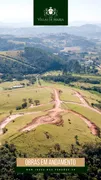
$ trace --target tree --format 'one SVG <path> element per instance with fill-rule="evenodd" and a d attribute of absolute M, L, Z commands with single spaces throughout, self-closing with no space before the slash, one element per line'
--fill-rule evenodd
<path fill-rule="evenodd" d="M 3 134 L 5 134 L 8 130 L 5 126 L 3 129 Z"/>
<path fill-rule="evenodd" d="M 55 144 L 54 149 L 58 151 L 60 151 L 60 149 L 61 149 L 59 144 L 57 144 L 59 143 Z"/>
<path fill-rule="evenodd" d="M 22 105 L 22 107 L 23 109 L 27 107 L 27 102 L 24 102 Z"/>
<path fill-rule="evenodd" d="M 17 106 L 16 109 L 17 110 L 21 110 L 23 108 L 21 106 Z"/>
<path fill-rule="evenodd" d="M 30 98 L 28 99 L 30 104 L 34 103 L 33 102 L 32 98 Z"/>
<path fill-rule="evenodd" d="M 40 101 L 38 100 L 34 100 L 34 102 L 36 106 L 39 105 L 40 105 Z"/>

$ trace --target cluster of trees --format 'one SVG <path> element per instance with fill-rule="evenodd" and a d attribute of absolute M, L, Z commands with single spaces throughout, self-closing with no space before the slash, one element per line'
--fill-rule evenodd
<path fill-rule="evenodd" d="M 86 38 L 78 36 L 72 35 L 73 34 L 61 33 L 63 34 L 55 35 L 57 34 L 52 34 L 45 37 L 45 38 L 47 41 L 51 39 L 51 43 L 50 41 L 49 44 L 50 46 L 50 42 L 52 47 L 53 46 L 54 48 L 54 44 L 57 45 L 57 49 L 58 49 L 60 48 L 58 47 L 63 48 L 63 45 L 64 41 L 66 42 L 65 46 L 70 47 L 77 47 L 75 46 L 79 47 L 84 50 L 85 49 L 89 48 L 94 47 L 95 43 L 91 41 L 86 39 Z"/>
<path fill-rule="evenodd" d="M 30 85 L 31 84 L 35 84 L 36 80 L 36 77 L 34 76 L 29 76 L 31 75 L 27 76 L 26 75 L 26 79 L 29 80 Z"/>
<path fill-rule="evenodd" d="M 100 80 L 92 79 L 86 78 L 85 80 L 85 78 L 81 80 L 81 82 L 93 84 L 100 84 L 101 82 Z"/>
<path fill-rule="evenodd" d="M 63 65 L 63 74 L 66 74 L 67 72 L 74 73 L 80 73 L 81 69 L 81 66 L 79 62 L 77 61 L 79 60 L 72 60 L 65 62 Z"/>
<path fill-rule="evenodd" d="M 15 79 L 22 78 L 24 74 L 25 75 L 38 73 L 42 73 L 51 70 L 60 70 L 62 67 L 62 60 L 56 57 L 49 53 L 47 53 L 44 51 L 40 49 L 30 47 L 26 47 L 24 53 L 21 54 L 21 59 L 23 59 L 24 60 L 14 59 L 16 58 L 8 59 L 11 58 L 6 56 L 0 57 L 0 73 L 3 73 L 2 79 L 11 80 L 13 79 L 11 78 L 17 78 Z"/>
<path fill-rule="evenodd" d="M 72 59 L 71 60 L 68 56 L 65 60 L 62 56 L 57 55 L 57 56 L 50 52 L 45 51 L 45 50 L 33 47 L 25 47 L 24 52 L 22 52 L 20 53 L 20 57 L 16 58 L 11 57 L 11 60 L 9 56 L 5 56 L 0 57 L 0 73 L 3 73 L 2 79 L 11 80 L 12 78 L 16 78 L 17 79 L 21 78 L 25 75 L 32 74 L 39 74 L 43 73 L 47 71 L 58 70 L 63 70 L 63 72 L 64 74 L 69 73 L 94 73 L 94 74 L 98 72 L 97 68 L 96 70 L 96 65 L 93 64 L 93 68 L 91 70 L 90 66 L 81 65 L 81 62 L 74 58 Z"/>
<path fill-rule="evenodd" d="M 19 76 L 21 79 L 23 75 L 26 74 L 33 74 L 33 68 L 29 66 L 24 65 L 26 64 L 21 63 L 18 61 L 9 60 L 9 59 L 2 57 L 0 57 L 0 73 L 1 73 L 3 74 L 2 79 L 12 80 L 12 78 L 16 78 L 16 80 Z"/>
<path fill-rule="evenodd" d="M 72 173 L 47 173 L 29 174 L 23 174 L 25 173 L 19 174 L 21 173 L 17 174 L 15 171 L 16 163 L 16 158 L 19 157 L 28 157 L 27 154 L 24 154 L 18 151 L 17 150 L 14 144 L 10 144 L 7 142 L 5 142 L 5 144 L 1 146 L 0 147 L 0 179 L 3 180 L 8 180 L 6 179 L 15 180 L 57 180 L 55 179 L 62 180 L 67 180 L 65 179 L 72 180 L 100 180 L 101 178 L 101 143 L 91 144 L 86 144 L 79 148 L 78 147 L 80 146 L 71 144 L 70 152 L 67 151 L 62 149 L 60 145 L 58 143 L 54 145 L 54 149 L 49 151 L 49 153 L 45 155 L 40 155 L 40 157 L 45 157 L 54 158 L 58 157 L 59 158 L 80 157 L 84 157 L 86 160 L 87 169 L 87 173 L 82 173 L 78 174 Z M 76 140 L 78 140 L 78 137 L 75 137 Z"/>
<path fill-rule="evenodd" d="M 50 76 L 50 75 L 42 77 L 43 80 L 48 81 L 62 82 L 66 84 L 70 84 L 69 83 L 78 81 L 82 78 L 78 77 L 75 77 L 69 74 L 67 75 L 62 75 L 54 76 Z"/>
<path fill-rule="evenodd" d="M 91 66 L 90 65 L 89 63 L 87 66 L 84 62 L 83 65 L 80 61 L 79 59 L 79 61 L 75 58 L 74 60 L 74 58 L 68 61 L 69 58 L 67 58 L 67 60 L 64 65 L 63 68 L 64 73 L 70 72 L 73 73 L 88 74 L 97 74 L 98 73 L 98 69 L 96 68 L 96 64 L 95 64 Z"/>
<path fill-rule="evenodd" d="M 23 102 L 21 106 L 17 106 L 16 109 L 17 110 L 19 110 L 24 109 L 28 107 L 28 102 L 29 104 L 33 104 L 37 105 L 35 106 L 40 105 L 40 100 L 34 100 L 33 102 L 32 98 L 26 99 L 26 98 L 22 100 Z"/>
<path fill-rule="evenodd" d="M 99 103 L 91 103 L 91 105 L 97 107 L 99 109 L 101 109 L 101 101 L 99 100 L 96 101 Z"/>
<path fill-rule="evenodd" d="M 97 104 L 96 103 L 92 103 L 91 105 L 97 107 L 99 109 L 101 109 L 101 103 Z"/>
<path fill-rule="evenodd" d="M 58 76 L 52 75 L 54 76 L 50 75 L 44 76 L 41 78 L 46 81 L 49 81 L 62 82 L 66 84 L 70 84 L 72 87 L 74 85 L 72 85 L 69 83 L 76 82 L 80 82 L 94 84 L 100 84 L 101 82 L 100 80 L 90 79 L 92 78 L 88 79 L 90 78 L 85 78 L 78 76 L 74 76 L 70 73 L 65 73 L 64 71 L 62 75 L 59 74 Z M 88 87 L 81 86 L 81 89 L 88 90 L 96 91 L 97 92 L 101 93 L 101 87 L 98 86 Z"/>
<path fill-rule="evenodd" d="M 22 53 L 22 57 L 24 57 L 25 61 L 35 67 L 34 72 L 35 73 L 40 73 L 45 72 L 51 70 L 60 70 L 62 65 L 62 60 L 60 58 L 53 55 L 51 54 L 53 53 L 50 53 L 38 48 L 29 47 L 25 47 L 24 53 Z"/>
<path fill-rule="evenodd" d="M 81 89 L 92 91 L 97 91 L 95 92 L 101 93 L 101 87 L 98 86 L 88 87 L 81 86 Z"/>

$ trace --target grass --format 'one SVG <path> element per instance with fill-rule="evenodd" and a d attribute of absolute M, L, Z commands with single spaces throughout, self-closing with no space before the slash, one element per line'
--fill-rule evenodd
<path fill-rule="evenodd" d="M 79 98 L 75 96 L 74 92 L 71 88 L 67 87 L 63 87 L 65 88 L 61 88 L 62 92 L 60 98 L 61 100 L 66 101 L 71 101 L 80 103 L 80 99 Z"/>
<path fill-rule="evenodd" d="M 48 76 L 49 75 L 54 76 L 58 76 L 60 74 L 61 76 L 62 72 L 63 71 L 49 71 L 51 72 L 47 72 L 42 75 L 44 76 Z"/>
<path fill-rule="evenodd" d="M 39 112 L 41 113 L 35 113 L 34 115 L 34 113 L 30 115 L 25 115 L 21 117 L 16 118 L 15 120 L 9 123 L 6 127 L 8 130 L 6 133 L 1 136 L 1 141 L 4 142 L 5 140 L 9 141 L 13 138 L 19 135 L 20 134 L 22 133 L 18 131 L 29 123 L 35 118 L 39 116 L 45 115 L 47 113 L 43 112 Z"/>
<path fill-rule="evenodd" d="M 67 104 L 66 104 L 65 108 L 67 105 L 67 108 L 75 111 L 83 115 L 90 120 L 91 120 L 91 122 L 95 123 L 100 129 L 101 127 L 101 114 L 99 114 L 96 112 L 87 108 L 88 107 L 83 107 L 79 105 Z"/>
<path fill-rule="evenodd" d="M 0 91 L 0 111 L 1 113 L 5 112 L 9 112 L 11 110 L 15 111 L 17 106 L 21 106 L 22 102 L 23 104 L 23 99 L 27 99 L 32 98 L 33 102 L 35 100 L 40 100 L 40 104 L 44 104 L 48 103 L 52 100 L 51 97 L 51 92 L 52 92 L 51 90 L 47 90 L 47 88 L 37 88 L 35 87 L 34 89 L 34 86 L 29 86 L 31 87 L 20 88 L 20 89 Z M 6 83 L 5 87 L 7 85 Z M 4 88 L 4 85 L 3 86 Z M 29 107 L 29 104 L 28 105 Z"/>
<path fill-rule="evenodd" d="M 20 85 L 20 83 L 25 83 L 26 84 L 30 82 L 27 80 L 23 80 L 21 81 L 16 81 L 8 82 L 10 81 L 6 82 L 0 83 L 0 87 L 3 89 L 7 88 L 11 88 L 11 87 L 16 85 Z"/>
<path fill-rule="evenodd" d="M 41 82 L 43 86 L 47 86 L 59 89 L 60 91 L 61 89 L 63 93 L 60 95 L 60 99 L 64 101 L 72 101 L 80 103 L 80 99 L 74 95 L 73 95 L 75 90 L 76 91 L 77 91 L 81 93 L 87 102 L 91 105 L 91 103 L 98 103 L 98 101 L 101 101 L 101 97 L 100 93 L 92 92 L 90 92 L 86 90 L 81 90 L 77 88 L 75 88 L 71 87 L 73 88 L 69 87 L 71 86 L 65 85 L 62 83 L 58 83 L 50 82 L 52 83 L 48 82 L 42 81 Z"/>
<path fill-rule="evenodd" d="M 26 132 L 21 134 L 20 135 L 19 137 L 15 137 L 15 138 L 11 140 L 11 143 L 14 143 L 19 151 L 26 153 L 30 156 L 28 157 L 37 157 L 37 155 L 43 154 L 47 153 L 50 149 L 54 149 L 54 145 L 57 143 L 59 143 L 61 147 L 61 149 L 70 150 L 70 146 L 71 144 L 75 144 L 75 137 L 77 134 L 80 144 L 81 144 L 89 142 L 94 142 L 98 139 L 99 142 L 101 140 L 91 134 L 88 128 L 82 120 L 76 116 L 70 113 L 67 114 L 63 115 L 64 122 L 64 126 L 48 125 L 42 125 L 38 127 L 37 127 L 35 131 L 33 130 L 27 133 Z M 48 140 L 45 134 L 45 132 L 48 132 L 50 138 Z M 69 124 L 68 119 L 70 119 L 71 123 L 72 124 Z"/>
<path fill-rule="evenodd" d="M 91 105 L 91 103 L 98 103 L 98 101 L 101 101 L 101 97 L 100 93 L 90 92 L 86 90 L 75 89 L 77 90 L 77 91 L 81 93 L 88 103 Z"/>
<path fill-rule="evenodd" d="M 19 56 L 15 57 L 17 56 L 13 57 L 15 56 L 10 56 L 6 54 L 0 53 L 0 57 L 4 60 L 8 60 L 16 62 L 20 64 L 22 64 L 27 67 L 31 67 L 31 65 L 27 63 L 26 63 L 23 61 L 22 60 L 24 59 Z M 8 56 L 9 56 L 9 57 L 8 58 Z"/>
<path fill-rule="evenodd" d="M 50 104 L 48 104 L 40 106 L 35 106 L 32 108 L 28 108 L 17 111 L 18 113 L 25 112 L 33 112 L 42 111 L 46 111 L 52 109 L 54 104 L 52 103 Z"/>
<path fill-rule="evenodd" d="M 101 142 L 101 139 L 91 134 L 90 130 L 89 129 L 83 120 L 79 117 L 71 113 L 62 114 L 62 117 L 64 121 L 64 125 L 63 126 L 49 125 L 50 124 L 38 126 L 36 129 L 29 132 L 25 132 L 23 133 L 18 131 L 30 122 L 36 117 L 41 116 L 47 114 L 46 110 L 51 109 L 52 109 L 54 103 L 48 104 L 52 99 L 51 98 L 51 93 L 53 93 L 53 88 L 55 88 L 59 90 L 63 90 L 60 96 L 61 100 L 68 101 L 80 102 L 79 98 L 73 95 L 74 91 L 79 91 L 84 97 L 90 103 L 94 101 L 100 100 L 100 95 L 95 94 L 75 88 L 72 88 L 67 85 L 63 85 L 63 83 L 61 83 L 45 82 L 41 80 L 41 83 L 44 88 L 40 87 L 37 87 L 37 84 L 27 87 L 19 89 L 8 90 L 4 90 L 2 89 L 0 92 L 0 121 L 7 116 L 10 110 L 13 110 L 13 113 L 28 112 L 34 112 L 36 111 L 37 113 L 29 115 L 25 115 L 21 117 L 15 119 L 14 122 L 10 122 L 6 127 L 8 130 L 6 133 L 0 136 L 1 142 L 7 141 L 16 145 L 18 151 L 20 151 L 29 155 L 29 157 L 36 157 L 41 154 L 44 154 L 48 152 L 52 149 L 54 150 L 54 144 L 59 143 L 62 149 L 69 151 L 70 149 L 71 144 L 75 144 L 76 145 L 75 137 L 77 134 L 79 141 L 80 144 L 87 143 L 93 143 L 96 141 Z M 64 104 L 64 107 L 62 104 L 62 108 L 71 109 L 77 112 L 78 112 L 86 117 L 96 124 L 97 126 L 101 128 L 101 115 L 85 107 L 83 107 L 79 105 L 68 104 Z M 26 98 L 27 99 L 32 97 L 33 101 L 37 99 L 40 100 L 40 104 L 45 104 L 42 106 L 36 106 L 32 108 L 28 108 L 23 110 L 17 111 L 16 112 L 15 108 L 23 103 L 22 100 Z M 16 81 L 14 82 L 9 82 L 1 83 L 0 86 L 1 88 L 6 88 L 15 85 L 19 84 L 21 82 Z M 49 136 L 48 140 L 44 132 L 48 132 Z M 48 86 L 49 88 L 45 87 Z M 30 104 L 27 105 L 30 106 Z M 70 119 L 70 124 L 69 122 Z"/>
<path fill-rule="evenodd" d="M 11 51 L 0 51 L 0 54 L 7 56 L 9 56 L 18 57 L 20 54 L 20 52 L 23 52 L 18 50 L 19 51 L 13 51 L 15 50 Z"/>
<path fill-rule="evenodd" d="M 8 114 L 6 113 L 2 114 L 1 112 L 0 117 L 0 122 L 6 118 L 8 115 L 9 117 L 9 112 Z"/>
<path fill-rule="evenodd" d="M 79 46 L 76 46 L 72 47 L 64 47 L 64 49 L 60 51 L 62 52 L 75 51 L 76 52 L 80 51 L 81 48 Z"/>
<path fill-rule="evenodd" d="M 82 78 L 89 78 L 99 80 L 101 80 L 101 76 L 97 75 L 93 75 L 85 74 L 74 74 L 72 75 L 76 77 L 80 76 Z"/>
<path fill-rule="evenodd" d="M 81 82 L 75 82 L 70 84 L 74 85 L 79 88 L 82 86 L 87 88 L 91 88 L 95 86 L 100 87 L 101 87 L 101 84 L 93 84 Z"/>

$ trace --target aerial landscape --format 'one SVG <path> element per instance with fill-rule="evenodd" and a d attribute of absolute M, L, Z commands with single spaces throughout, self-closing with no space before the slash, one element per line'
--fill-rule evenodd
<path fill-rule="evenodd" d="M 101 180 L 101 0 L 83 0 L 65 0 L 60 2 L 51 0 L 46 1 L 28 0 L 0 0 L 0 180 Z M 37 162 L 42 162 L 41 166 Z M 61 26 L 60 22 L 64 22 Z M 69 162 L 77 162 L 74 164 Z M 45 162 L 53 162 L 48 164 Z M 60 164 L 55 163 L 59 161 Z"/>
<path fill-rule="evenodd" d="M 73 146 L 76 151 L 80 151 L 82 147 L 88 144 L 97 144 L 99 148 L 101 141 L 101 26 L 99 25 L 86 24 L 78 27 L 65 27 L 62 34 L 63 29 L 60 27 L 59 32 L 55 33 L 53 28 L 48 32 L 47 27 L 42 27 L 41 31 L 35 31 L 35 28 L 12 29 L 8 28 L 8 31 L 0 29 L 0 146 L 8 147 L 8 144 L 11 144 L 10 148 L 15 147 L 20 156 L 29 157 L 36 157 L 45 156 L 46 154 L 50 155 L 58 152 L 58 156 L 62 153 L 66 152 L 71 153 L 71 147 L 73 155 Z M 99 172 L 97 178 L 99 179 L 101 173 Z"/>

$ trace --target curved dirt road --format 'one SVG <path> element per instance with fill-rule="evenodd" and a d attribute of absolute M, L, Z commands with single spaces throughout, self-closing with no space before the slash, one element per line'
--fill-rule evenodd
<path fill-rule="evenodd" d="M 70 110 L 70 112 L 81 118 L 87 125 L 89 129 L 90 129 L 92 134 L 98 136 L 100 135 L 100 129 L 93 123 L 88 119 L 82 115 L 72 110 Z"/>
<path fill-rule="evenodd" d="M 76 91 L 75 94 L 79 99 L 80 99 L 81 103 L 70 101 L 62 101 L 69 104 L 76 104 L 81 106 L 86 107 L 92 110 L 93 111 L 98 112 L 96 113 L 101 114 L 101 111 L 97 109 L 90 106 L 84 98 L 82 94 Z"/>
<path fill-rule="evenodd" d="M 61 120 L 60 116 L 62 112 L 66 112 L 68 111 L 66 110 L 61 109 L 61 105 L 62 101 L 59 98 L 59 94 L 57 90 L 55 88 L 54 90 L 54 97 L 55 107 L 51 110 L 49 110 L 47 115 L 45 116 L 40 117 L 36 118 L 29 124 L 19 131 L 29 131 L 33 129 L 42 124 L 59 124 L 57 123 L 61 124 L 63 123 L 62 118 Z M 93 135 L 99 136 L 99 128 L 93 123 L 88 119 L 82 115 L 71 110 L 71 111 L 69 110 L 68 112 L 70 112 L 74 114 L 82 119 L 87 125 Z M 87 102 L 86 104 L 85 101 L 80 95 L 79 93 L 79 98 L 82 99 L 83 106 L 85 103 L 85 106 L 88 106 Z"/>
<path fill-rule="evenodd" d="M 61 100 L 60 102 L 58 91 L 55 89 L 53 89 L 54 93 L 54 99 L 55 107 L 51 110 L 49 110 L 47 115 L 45 116 L 38 117 L 33 120 L 33 121 L 23 128 L 19 130 L 23 132 L 24 131 L 29 131 L 35 128 L 40 125 L 45 124 L 58 124 L 63 123 L 63 122 L 60 116 L 61 113 L 65 111 L 60 108 L 61 106 Z"/>
<path fill-rule="evenodd" d="M 63 121 L 61 117 L 61 113 L 64 112 L 68 112 L 66 111 L 73 113 L 79 117 L 86 123 L 90 130 L 93 135 L 99 136 L 99 128 L 93 123 L 88 119 L 80 114 L 81 113 L 77 113 L 71 110 L 72 111 L 68 110 L 65 110 L 61 108 L 61 103 L 65 101 L 61 101 L 59 97 L 59 91 L 55 89 L 52 88 L 54 93 L 54 108 L 50 110 L 47 110 L 47 115 L 39 117 L 36 118 L 32 120 L 33 121 L 21 129 L 19 130 L 23 132 L 25 131 L 29 131 L 35 128 L 40 125 L 45 124 L 55 124 L 59 125 L 63 124 Z M 7 124 L 18 117 L 23 116 L 29 114 L 40 113 L 38 112 L 32 112 L 30 113 L 26 113 L 11 115 L 11 116 L 6 118 L 5 120 L 1 122 L 0 126 L 1 130 L 0 134 L 4 133 L 2 131 L 2 130 Z M 80 99 L 81 103 L 71 102 L 66 102 L 64 103 L 69 103 L 76 104 L 86 107 L 92 110 L 97 112 L 97 113 L 101 114 L 101 112 L 100 111 L 89 106 L 88 104 L 80 93 L 76 92 L 75 91 L 75 95 Z"/>
<path fill-rule="evenodd" d="M 31 115 L 32 114 L 39 113 L 39 110 L 38 112 L 34 112 L 22 113 L 11 115 L 6 118 L 4 119 L 6 120 L 1 121 L 0 124 L 0 134 L 3 134 L 3 128 L 7 126 L 6 125 L 10 123 L 12 121 L 19 117 L 26 115 Z"/>

